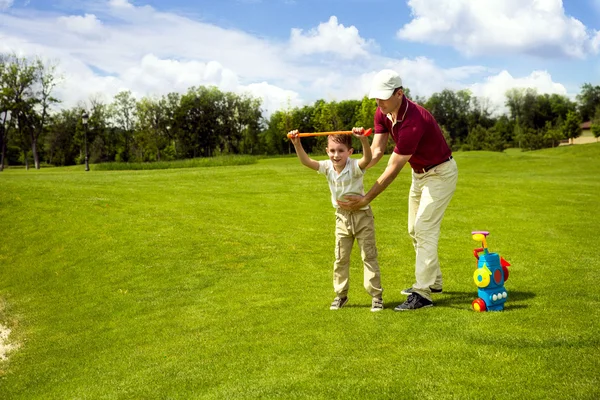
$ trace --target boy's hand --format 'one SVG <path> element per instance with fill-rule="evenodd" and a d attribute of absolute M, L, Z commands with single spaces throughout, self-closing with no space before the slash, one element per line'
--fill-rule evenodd
<path fill-rule="evenodd" d="M 300 139 L 298 136 L 298 129 L 288 132 L 288 136 L 293 144 L 296 145 L 300 143 Z"/>
<path fill-rule="evenodd" d="M 353 135 L 360 139 L 362 135 L 363 137 L 365 133 L 366 132 L 364 128 L 362 127 L 353 127 L 352 130 Z"/>
<path fill-rule="evenodd" d="M 362 127 L 354 127 L 352 130 L 352 132 L 353 136 L 357 137 L 361 142 L 362 143 L 368 143 L 368 140 L 366 136 L 365 137 L 366 130 Z"/>

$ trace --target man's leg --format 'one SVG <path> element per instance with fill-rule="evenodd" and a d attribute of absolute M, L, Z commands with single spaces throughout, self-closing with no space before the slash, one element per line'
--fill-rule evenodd
<path fill-rule="evenodd" d="M 409 193 L 408 206 L 408 232 L 413 244 L 416 254 L 417 252 L 417 237 L 415 233 L 415 222 L 416 222 L 422 195 L 422 188 L 419 182 L 417 182 L 413 179 Z M 431 287 L 432 290 L 439 292 L 442 290 L 443 282 L 441 270 L 438 262 L 434 284 Z M 402 293 L 408 295 L 413 292 L 411 287 L 402 291 Z"/>
<path fill-rule="evenodd" d="M 431 301 L 431 288 L 441 284 L 441 273 L 438 256 L 438 243 L 442 219 L 456 188 L 458 173 L 455 161 L 451 160 L 429 172 L 420 179 L 413 179 L 414 191 L 417 195 L 420 194 L 416 215 L 411 214 L 411 209 L 416 203 L 416 196 L 413 200 L 413 191 L 411 187 L 411 202 L 414 201 L 413 205 L 409 207 L 409 221 L 410 215 L 414 215 L 414 222 L 412 222 L 411 236 L 415 244 L 416 256 L 416 266 L 415 270 L 416 282 L 412 290 Z"/>

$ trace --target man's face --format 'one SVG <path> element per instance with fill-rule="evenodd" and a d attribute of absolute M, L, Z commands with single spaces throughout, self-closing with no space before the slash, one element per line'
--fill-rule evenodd
<path fill-rule="evenodd" d="M 381 110 L 384 114 L 388 114 L 393 111 L 397 111 L 401 105 L 403 93 L 402 89 L 398 89 L 389 99 L 376 99 L 377 105 Z"/>

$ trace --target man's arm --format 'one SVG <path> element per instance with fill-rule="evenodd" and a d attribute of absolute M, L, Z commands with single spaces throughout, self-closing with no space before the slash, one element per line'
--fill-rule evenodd
<path fill-rule="evenodd" d="M 348 210 L 357 210 L 367 205 L 389 186 L 397 176 L 403 167 L 413 155 L 400 155 L 396 153 L 392 153 L 389 160 L 386 168 L 382 174 L 377 180 L 367 194 L 363 196 L 345 196 L 346 201 L 342 201 L 338 200 L 338 205 L 342 208 Z"/>
<path fill-rule="evenodd" d="M 371 188 L 364 198 L 368 204 L 373 200 L 391 184 L 404 166 L 413 155 L 400 155 L 394 152 L 393 152 L 389 159 L 387 167 Z"/>
<path fill-rule="evenodd" d="M 379 134 L 374 134 L 373 142 L 371 146 L 372 158 L 371 162 L 367 165 L 367 169 L 372 167 L 377 164 L 384 155 L 388 140 L 389 133 L 381 133 Z"/>

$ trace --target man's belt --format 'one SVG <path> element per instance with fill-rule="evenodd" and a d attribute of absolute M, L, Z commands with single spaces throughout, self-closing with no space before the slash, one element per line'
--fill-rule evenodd
<path fill-rule="evenodd" d="M 432 169 L 446 162 L 450 161 L 453 157 L 451 155 L 449 158 L 437 164 L 432 165 L 424 167 L 423 169 L 414 169 L 414 172 L 420 174 L 427 172 Z"/>

